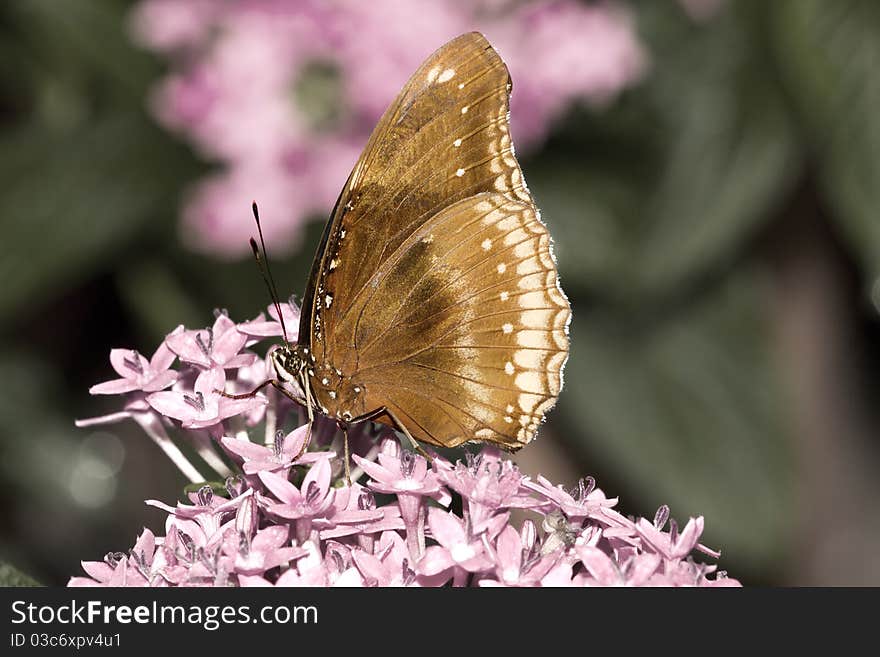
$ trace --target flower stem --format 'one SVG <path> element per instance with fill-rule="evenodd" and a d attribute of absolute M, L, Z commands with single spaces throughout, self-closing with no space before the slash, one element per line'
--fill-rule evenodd
<path fill-rule="evenodd" d="M 223 460 L 222 460 L 213 447 L 210 437 L 205 433 L 201 431 L 197 431 L 191 433 L 196 450 L 199 455 L 222 479 L 232 475 L 232 472 Z"/>
<path fill-rule="evenodd" d="M 170 438 L 156 415 L 152 413 L 133 413 L 132 416 L 153 441 L 164 451 L 166 455 L 192 483 L 198 483 L 206 481 L 205 477 L 194 467 Z"/>

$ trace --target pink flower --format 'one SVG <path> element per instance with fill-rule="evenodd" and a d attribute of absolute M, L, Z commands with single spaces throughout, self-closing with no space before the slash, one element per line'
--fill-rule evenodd
<path fill-rule="evenodd" d="M 238 328 L 242 333 L 255 338 L 279 337 L 283 335 L 281 322 L 274 304 L 268 307 L 268 313 L 272 319 L 267 321 L 262 313 L 255 319 L 241 323 Z M 300 317 L 300 309 L 291 301 L 287 303 L 280 303 L 281 310 L 288 337 L 292 342 L 297 340 Z"/>
<path fill-rule="evenodd" d="M 389 494 L 405 494 L 434 495 L 440 492 L 440 482 L 436 473 L 428 471 L 426 458 L 406 450 L 399 450 L 399 455 L 388 449 L 379 453 L 378 458 L 378 463 L 372 462 L 355 455 L 353 459 L 371 478 L 367 486 L 378 492 Z M 389 444 L 396 445 L 395 439 L 390 439 Z"/>
<path fill-rule="evenodd" d="M 492 567 L 492 562 L 485 553 L 483 541 L 480 536 L 473 534 L 468 524 L 451 513 L 432 507 L 428 512 L 428 522 L 432 536 L 440 545 L 428 547 L 419 564 L 419 571 L 426 575 L 436 575 L 447 570 L 476 572 Z"/>
<path fill-rule="evenodd" d="M 260 530 L 252 537 L 245 533 L 233 530 L 227 530 L 222 549 L 224 554 L 233 559 L 234 572 L 240 575 L 250 575 L 261 574 L 268 570 L 282 565 L 286 565 L 308 553 L 300 547 L 289 546 L 289 531 L 287 527 L 275 525 Z"/>
<path fill-rule="evenodd" d="M 169 369 L 174 361 L 175 355 L 163 341 L 149 361 L 136 350 L 116 349 L 111 350 L 110 357 L 111 365 L 122 378 L 109 381 L 92 386 L 88 391 L 92 394 L 118 394 L 136 391 L 153 392 L 161 390 L 173 384 L 177 380 L 178 372 Z M 183 329 L 179 326 L 178 331 Z"/>
<path fill-rule="evenodd" d="M 223 5 L 215 0 L 151 0 L 140 5 L 132 22 L 137 38 L 144 44 L 158 50 L 172 50 L 191 45 L 201 40 Z"/>
<path fill-rule="evenodd" d="M 403 527 L 398 507 L 394 505 L 387 505 L 382 510 L 377 509 L 375 499 L 370 491 L 356 482 L 349 486 L 336 488 L 332 512 L 329 518 L 323 521 L 317 521 L 317 524 L 330 527 L 330 532 L 326 535 L 322 532 L 321 538 L 325 539 L 360 533 L 367 534 L 392 529 L 398 529 Z"/>
<path fill-rule="evenodd" d="M 311 452 L 302 453 L 309 430 L 306 424 L 285 435 L 279 431 L 274 442 L 271 446 L 259 445 L 248 440 L 226 437 L 222 437 L 221 442 L 227 450 L 243 458 L 244 462 L 242 468 L 245 474 L 249 475 L 258 474 L 263 471 L 275 472 L 286 471 L 295 465 L 313 463 L 327 456 L 327 453 Z"/>
<path fill-rule="evenodd" d="M 226 379 L 222 369 L 209 369 L 198 375 L 192 392 L 176 391 L 165 391 L 153 393 L 147 396 L 147 401 L 151 407 L 161 414 L 179 420 L 183 427 L 193 429 L 212 427 L 229 417 L 248 412 L 266 402 L 265 398 L 258 396 L 246 399 L 232 399 L 219 394 L 225 387 Z"/>
<path fill-rule="evenodd" d="M 398 587 L 421 586 L 420 580 L 411 566 L 408 550 L 404 541 L 395 532 L 387 531 L 382 536 L 374 554 L 362 549 L 356 548 L 352 550 L 352 557 L 355 564 L 362 576 L 366 586 L 391 587 Z"/>
<path fill-rule="evenodd" d="M 374 543 L 373 535 L 382 532 L 405 529 L 405 525 L 401 516 L 399 504 L 387 504 L 378 509 L 372 493 L 356 483 L 351 486 L 337 490 L 335 504 L 336 509 L 330 519 L 332 527 L 320 531 L 320 539 L 325 540 L 355 535 L 362 548 Z"/>
<path fill-rule="evenodd" d="M 617 499 L 607 499 L 602 491 L 595 487 L 595 480 L 591 477 L 579 480 L 576 490 L 571 493 L 567 492 L 560 486 L 555 486 L 548 480 L 542 476 L 538 476 L 538 482 L 525 481 L 523 485 L 545 498 L 566 515 L 571 521 L 576 522 L 592 516 L 604 508 L 616 505 Z"/>
<path fill-rule="evenodd" d="M 219 541 L 221 537 L 217 534 L 231 515 L 252 495 L 253 491 L 249 490 L 232 499 L 228 499 L 215 495 L 210 486 L 205 485 L 198 492 L 190 494 L 190 499 L 196 503 L 192 505 L 186 505 L 179 502 L 174 508 L 157 500 L 147 500 L 148 505 L 162 509 L 170 514 L 168 523 L 186 531 L 187 535 L 195 539 L 198 546 L 207 546 L 209 543 Z"/>
<path fill-rule="evenodd" d="M 185 244 L 194 250 L 229 257 L 242 257 L 253 232 L 253 223 L 248 218 L 250 204 L 255 199 L 259 202 L 265 239 L 273 248 L 273 254 L 279 255 L 298 247 L 304 220 L 313 213 L 317 214 L 317 200 L 307 181 L 300 181 L 270 163 L 263 165 L 257 160 L 211 176 L 199 182 L 188 194 L 182 212 L 181 235 Z"/>
<path fill-rule="evenodd" d="M 540 504 L 522 488 L 525 478 L 511 461 L 500 458 L 500 451 L 493 447 L 486 447 L 476 456 L 466 453 L 467 464 L 459 462 L 452 468 L 437 467 L 440 480 L 451 489 L 464 498 L 471 523 L 478 532 L 497 512 L 513 508 L 529 508 Z"/>
<path fill-rule="evenodd" d="M 68 586 L 81 587 L 86 587 L 103 585 L 108 586 L 149 586 L 154 585 L 155 575 L 152 571 L 152 565 L 156 548 L 154 533 L 145 528 L 131 552 L 130 556 L 120 553 L 108 553 L 102 561 L 82 562 L 83 569 L 89 576 L 88 578 L 78 577 L 71 578 Z"/>
<path fill-rule="evenodd" d="M 256 355 L 251 353 L 239 353 L 246 344 L 247 336 L 239 331 L 237 326 L 225 314 L 219 313 L 213 326 L 203 330 L 175 332 L 166 338 L 167 345 L 182 361 L 193 364 L 203 369 L 220 368 L 236 368 L 249 366 L 257 359 Z"/>
<path fill-rule="evenodd" d="M 657 514 L 663 521 L 658 523 L 656 519 L 653 524 L 644 518 L 640 518 L 636 523 L 637 530 L 644 542 L 668 560 L 682 559 L 692 552 L 698 545 L 698 540 L 703 530 L 704 521 L 703 517 L 691 518 L 679 534 L 677 525 L 672 520 L 670 530 L 667 534 L 661 531 L 668 515 L 668 508 L 664 506 Z"/>
<path fill-rule="evenodd" d="M 332 511 L 335 492 L 330 488 L 331 478 L 331 469 L 328 458 L 321 458 L 311 468 L 303 481 L 301 488 L 297 488 L 284 477 L 269 471 L 261 471 L 258 476 L 266 487 L 280 502 L 267 501 L 266 508 L 270 513 L 286 519 L 296 520 L 296 536 L 298 541 L 302 543 L 311 537 L 312 521 L 323 517 Z"/>
<path fill-rule="evenodd" d="M 378 463 L 372 462 L 354 454 L 353 459 L 371 478 L 367 486 L 378 492 L 397 495 L 400 511 L 405 527 L 412 558 L 417 559 L 425 550 L 424 533 L 425 508 L 422 496 L 430 496 L 446 507 L 451 499 L 442 488 L 437 474 L 428 471 L 426 459 L 409 451 L 401 450 L 395 439 L 385 439 L 378 457 Z"/>
<path fill-rule="evenodd" d="M 523 526 L 520 534 L 511 526 L 506 526 L 497 537 L 494 548 L 489 548 L 492 553 L 497 583 L 507 586 L 533 586 L 540 585 L 543 579 L 558 562 L 562 550 L 546 554 L 542 553 L 540 545 L 536 541 L 534 524 L 528 521 Z M 484 586 L 490 585 L 491 580 L 482 580 L 479 585 Z"/>
<path fill-rule="evenodd" d="M 650 553 L 634 556 L 622 568 L 611 559 L 605 552 L 594 546 L 579 546 L 576 551 L 590 576 L 582 578 L 581 584 L 587 586 L 641 586 L 651 583 L 651 579 L 662 561 L 659 555 Z M 655 583 L 660 584 L 662 580 Z"/>

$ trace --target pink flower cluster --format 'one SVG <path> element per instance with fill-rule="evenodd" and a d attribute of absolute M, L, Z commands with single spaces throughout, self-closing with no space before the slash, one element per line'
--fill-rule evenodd
<path fill-rule="evenodd" d="M 266 209 L 265 235 L 274 245 L 295 247 L 304 221 L 311 215 L 326 216 L 379 117 L 426 55 L 456 35 L 477 29 L 485 34 L 506 60 L 515 83 L 512 104 L 513 141 L 520 147 L 539 144 L 552 124 L 574 101 L 605 103 L 642 74 L 645 58 L 628 15 L 620 3 L 567 0 L 500 0 L 415 2 L 335 0 L 251 0 L 233 3 L 216 0 L 141 0 L 132 16 L 133 34 L 139 43 L 167 58 L 171 70 L 154 91 L 152 107 L 160 123 L 190 141 L 205 158 L 223 165 L 219 171 L 197 184 L 183 210 L 183 234 L 193 248 L 230 257 L 246 253 L 250 227 L 246 209 L 254 198 Z"/>
<path fill-rule="evenodd" d="M 455 463 L 435 454 L 430 460 L 402 448 L 388 429 L 375 436 L 366 424 L 350 432 L 354 466 L 351 485 L 347 485 L 340 457 L 341 435 L 333 422 L 318 418 L 310 430 L 297 406 L 271 386 L 247 399 L 229 399 L 218 392 L 247 393 L 272 375 L 269 359 L 250 349 L 261 339 L 282 334 L 277 313 L 237 324 L 220 312 L 211 328 L 195 331 L 177 327 L 149 360 L 133 350 L 114 349 L 109 359 L 120 378 L 93 386 L 92 394 L 125 394 L 123 410 L 77 423 L 81 427 L 134 418 L 198 488 L 186 504 L 169 505 L 151 499 L 147 503 L 168 513 L 163 537 L 145 529 L 131 551 L 108 554 L 103 561 L 82 562 L 88 577 L 72 577 L 71 586 L 579 586 L 736 586 L 740 583 L 708 564 L 693 560 L 695 550 L 716 559 L 720 555 L 700 544 L 703 517 L 691 518 L 680 531 L 664 505 L 652 521 L 623 516 L 589 477 L 570 493 L 539 475 L 534 480 L 489 446 Z M 177 444 L 188 440 L 211 471 L 208 478 L 187 459 Z M 298 311 L 292 304 L 281 304 L 286 327 L 296 326 Z"/>

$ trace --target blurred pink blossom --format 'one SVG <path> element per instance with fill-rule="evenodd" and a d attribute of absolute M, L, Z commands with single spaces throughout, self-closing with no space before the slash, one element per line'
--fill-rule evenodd
<path fill-rule="evenodd" d="M 536 148 L 572 102 L 604 104 L 641 76 L 646 59 L 630 17 L 621 2 L 580 3 L 575 0 L 550 0 L 407 3 L 392 0 L 320 2 L 316 0 L 221 2 L 214 0 L 141 0 L 130 17 L 135 41 L 167 58 L 171 70 L 155 89 L 150 103 L 159 122 L 193 144 L 203 157 L 220 165 L 219 170 L 195 185 L 184 204 L 182 233 L 193 249 L 233 257 L 245 254 L 252 227 L 246 208 L 256 198 L 264 210 L 266 237 L 279 247 L 296 248 L 304 221 L 313 216 L 326 217 L 378 118 L 425 57 L 451 38 L 474 29 L 483 32 L 508 63 L 514 82 L 511 111 L 514 140 L 519 148 Z"/>

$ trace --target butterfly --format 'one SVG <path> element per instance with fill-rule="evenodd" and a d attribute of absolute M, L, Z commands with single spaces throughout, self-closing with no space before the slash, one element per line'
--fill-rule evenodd
<path fill-rule="evenodd" d="M 569 347 L 570 305 L 559 284 L 550 236 L 526 187 L 509 132 L 510 77 L 505 64 L 483 35 L 475 32 L 454 38 L 426 59 L 381 118 L 343 188 L 320 241 L 303 299 L 297 343 L 286 342 L 270 352 L 279 390 L 287 382 L 299 384 L 311 422 L 316 411 L 336 420 L 341 428 L 371 419 L 404 432 L 417 448 L 417 440 L 437 447 L 453 447 L 469 441 L 489 442 L 513 452 L 529 442 L 560 393 Z"/>

